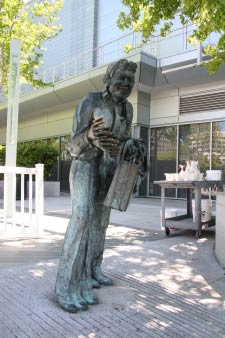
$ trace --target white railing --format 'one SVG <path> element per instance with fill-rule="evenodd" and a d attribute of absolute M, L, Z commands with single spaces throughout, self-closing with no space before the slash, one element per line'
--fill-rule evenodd
<path fill-rule="evenodd" d="M 37 236 L 41 236 L 43 229 L 43 207 L 44 201 L 43 180 L 44 164 L 37 164 L 34 168 L 16 167 L 0 166 L 0 173 L 4 175 L 4 184 L 2 209 L 0 209 L 0 232 L 4 235 L 13 234 L 11 235 L 20 234 L 31 234 Z M 16 201 L 16 189 L 20 190 L 18 198 L 19 197 L 20 202 Z M 28 190 L 28 199 L 25 201 L 25 190 Z M 35 188 L 33 192 L 33 176 L 35 179 Z M 11 195 L 8 190 L 13 190 Z M 27 181 L 28 187 L 24 186 Z M 20 178 L 18 182 L 16 178 Z M 25 177 L 29 178 L 26 180 Z"/>

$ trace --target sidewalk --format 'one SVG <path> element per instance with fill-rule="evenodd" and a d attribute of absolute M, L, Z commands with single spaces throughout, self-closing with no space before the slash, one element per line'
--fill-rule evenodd
<path fill-rule="evenodd" d="M 44 222 L 47 229 L 42 239 L 22 239 L 0 240 L 0 338 L 67 338 L 100 337 L 104 338 L 145 337 L 170 338 L 193 337 L 217 338 L 225 337 L 225 281 L 224 272 L 214 257 L 214 230 L 206 231 L 198 242 L 193 231 L 181 231 L 166 238 L 160 228 L 160 220 L 159 215 L 160 201 L 152 199 L 134 199 L 126 213 L 113 211 L 107 237 L 104 258 L 104 270 L 114 279 L 114 286 L 101 288 L 95 291 L 99 298 L 99 304 L 90 308 L 87 312 L 72 314 L 65 313 L 54 303 L 53 296 L 58 260 L 70 211 L 70 199 L 66 195 L 59 198 L 46 199 L 45 208 L 46 215 Z M 171 207 L 178 203 L 180 208 L 184 208 L 184 202 L 171 201 L 167 202 Z"/>

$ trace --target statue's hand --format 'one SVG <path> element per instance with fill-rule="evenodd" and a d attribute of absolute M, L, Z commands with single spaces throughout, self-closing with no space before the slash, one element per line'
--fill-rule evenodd
<path fill-rule="evenodd" d="M 141 139 L 131 139 L 127 141 L 124 147 L 122 155 L 123 159 L 129 162 L 134 162 L 137 164 L 143 163 L 146 156 L 146 146 L 143 140 Z"/>
<path fill-rule="evenodd" d="M 134 162 L 138 154 L 138 149 L 137 145 L 135 141 L 137 141 L 134 139 L 129 139 L 125 144 L 123 151 L 122 158 L 127 161 L 130 162 Z"/>
<path fill-rule="evenodd" d="M 146 146 L 143 140 L 142 139 L 138 139 L 137 141 L 138 151 L 138 157 L 140 162 L 143 162 L 145 157 L 146 157 L 147 151 Z"/>
<path fill-rule="evenodd" d="M 108 153 L 111 157 L 116 158 L 119 153 L 120 149 L 119 145 L 120 141 L 116 138 L 115 137 L 109 129 L 109 128 L 105 126 L 104 122 L 104 118 L 105 117 L 101 116 L 94 120 L 88 132 L 88 138 L 92 143 L 94 145 L 104 151 Z"/>

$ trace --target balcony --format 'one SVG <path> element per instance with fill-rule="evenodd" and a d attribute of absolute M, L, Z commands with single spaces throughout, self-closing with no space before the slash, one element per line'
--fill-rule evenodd
<path fill-rule="evenodd" d="M 125 58 L 133 55 L 138 52 L 142 51 L 158 59 L 160 66 L 168 66 L 180 61 L 187 61 L 197 57 L 197 46 L 193 46 L 188 43 L 188 37 L 193 31 L 193 25 L 180 28 L 173 31 L 166 37 L 152 36 L 147 44 L 141 46 L 141 34 L 133 32 L 111 41 L 103 45 L 76 56 L 72 59 L 68 60 L 57 66 L 43 71 L 36 75 L 36 79 L 41 79 L 45 82 L 54 84 L 60 81 L 65 80 L 90 70 L 93 68 L 104 65 L 120 58 Z M 34 91 L 37 90 L 28 83 L 22 83 L 20 87 L 20 94 L 21 96 Z M 216 34 L 212 34 L 204 43 L 203 45 L 213 44 L 218 40 L 218 36 Z M 129 54 L 125 53 L 124 48 L 126 44 L 130 44 L 132 46 L 132 50 Z M 3 93 L 0 93 L 0 104 L 5 102 L 5 98 Z"/>

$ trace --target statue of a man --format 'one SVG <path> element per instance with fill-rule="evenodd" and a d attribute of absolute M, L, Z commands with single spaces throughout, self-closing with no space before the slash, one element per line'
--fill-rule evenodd
<path fill-rule="evenodd" d="M 70 186 L 72 202 L 72 215 L 66 233 L 57 276 L 55 291 L 58 302 L 63 309 L 69 312 L 88 309 L 88 305 L 96 304 L 98 300 L 92 289 L 102 285 L 112 285 L 112 280 L 104 274 L 101 269 L 106 231 L 109 223 L 110 208 L 104 205 L 104 201 L 112 181 L 121 150 L 125 158 L 139 157 L 139 164 L 145 155 L 145 147 L 142 141 L 131 138 L 130 133 L 133 112 L 132 105 L 126 100 L 132 90 L 135 81 L 136 63 L 123 59 L 109 65 L 104 78 L 105 88 L 102 92 L 90 93 L 82 100 L 74 115 L 72 134 L 70 142 L 70 151 L 73 157 L 70 174 Z"/>

